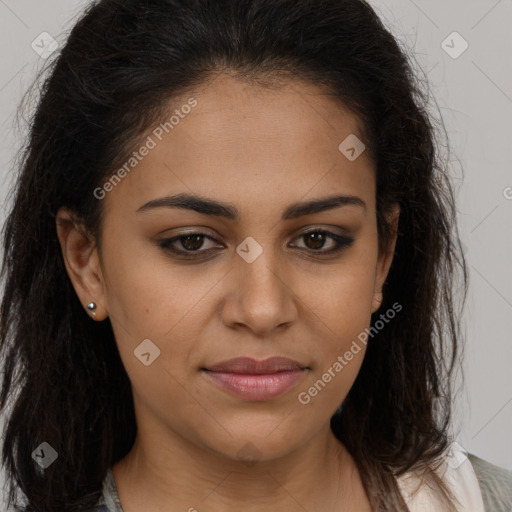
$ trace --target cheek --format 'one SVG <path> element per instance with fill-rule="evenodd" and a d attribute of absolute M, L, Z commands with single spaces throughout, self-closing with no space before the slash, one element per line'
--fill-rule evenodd
<path fill-rule="evenodd" d="M 371 307 L 374 289 L 375 275 L 375 261 L 364 255 L 354 254 L 335 267 L 331 267 L 307 278 L 300 278 L 304 292 L 303 309 L 300 313 L 307 329 L 315 340 L 315 351 L 317 355 L 317 364 L 306 383 L 299 391 L 298 398 L 299 402 L 307 406 L 305 411 L 315 411 L 315 414 L 322 414 L 323 407 L 334 412 L 349 391 L 361 367 L 365 354 L 368 337 L 367 333 L 371 320 Z"/>
<path fill-rule="evenodd" d="M 211 273 L 200 272 L 195 266 L 181 267 L 171 264 L 158 249 L 127 234 L 123 238 L 123 243 L 117 238 L 106 234 L 103 255 L 104 276 L 106 284 L 106 296 L 109 315 L 113 323 L 117 323 L 134 338 L 160 338 L 170 331 L 182 319 L 197 307 L 201 307 L 200 302 L 215 283 Z"/>
<path fill-rule="evenodd" d="M 361 344 L 356 355 L 349 350 L 351 359 L 347 360 L 344 351 L 332 358 L 327 364 L 311 375 L 311 376 L 297 392 L 296 397 L 297 401 L 303 408 L 303 414 L 311 418 L 323 418 L 324 422 L 328 420 L 344 400 L 353 384 L 359 372 L 363 360 L 366 347 Z"/>
<path fill-rule="evenodd" d="M 197 340 L 204 336 L 206 325 L 211 319 L 213 305 L 212 300 L 212 288 L 221 277 L 212 272 L 199 272 L 197 267 L 190 266 L 181 268 L 169 262 L 146 244 L 129 242 L 121 244 L 112 236 L 104 246 L 104 262 L 107 291 L 108 312 L 123 364 L 133 384 L 134 391 L 144 398 L 143 402 L 156 402 L 168 403 L 169 398 L 179 399 L 179 382 L 184 382 L 197 371 L 196 358 Z M 150 365 L 146 366 L 142 355 L 149 352 Z M 153 345 L 147 343 L 148 349 L 138 349 L 145 340 L 150 340 Z M 117 249 L 122 246 L 123 252 Z"/>
<path fill-rule="evenodd" d="M 316 275 L 300 276 L 296 287 L 303 290 L 298 292 L 303 298 L 304 305 L 320 320 L 335 338 L 342 339 L 357 335 L 359 331 L 367 327 L 371 319 L 371 308 L 374 291 L 375 275 L 375 261 L 354 256 L 340 264 L 320 271 Z"/>
<path fill-rule="evenodd" d="M 368 340 L 367 331 L 371 321 L 371 301 L 373 294 L 373 278 L 370 270 L 365 273 L 353 272 L 326 281 L 323 290 L 315 294 L 310 289 L 308 301 L 311 309 L 302 313 L 303 318 L 315 342 L 316 364 L 309 377 L 297 392 L 297 401 L 304 406 L 304 414 L 327 420 L 336 410 L 347 395 L 357 376 L 363 362 Z"/>

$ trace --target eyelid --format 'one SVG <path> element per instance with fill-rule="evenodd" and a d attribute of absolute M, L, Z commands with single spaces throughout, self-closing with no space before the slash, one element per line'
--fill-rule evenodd
<path fill-rule="evenodd" d="M 206 240 L 210 240 L 218 244 L 222 244 L 216 238 L 204 232 L 200 231 L 189 231 L 185 232 L 182 232 L 178 234 L 165 238 L 159 240 L 157 245 L 163 246 L 164 244 L 168 246 L 177 242 L 182 238 L 189 236 L 202 236 Z M 196 254 L 207 253 L 209 250 L 202 250 L 195 251 Z M 187 251 L 179 249 L 176 251 L 193 254 L 194 251 Z"/>
<path fill-rule="evenodd" d="M 317 250 L 299 247 L 298 250 L 313 257 L 332 256 L 339 254 L 353 245 L 355 239 L 352 235 L 336 233 L 327 228 L 318 225 L 310 227 L 303 231 L 299 230 L 293 236 L 292 242 L 311 233 L 321 233 L 335 242 L 335 247 L 326 251 L 321 249 Z M 157 244 L 164 249 L 172 253 L 178 258 L 186 260 L 196 260 L 207 259 L 215 250 L 215 248 L 205 249 L 199 249 L 196 251 L 175 248 L 171 246 L 182 238 L 195 235 L 201 236 L 214 242 L 222 244 L 216 238 L 201 230 L 206 228 L 190 228 L 189 230 L 183 231 L 171 237 L 160 240 Z"/>
<path fill-rule="evenodd" d="M 302 251 L 314 256 L 326 256 L 335 255 L 342 252 L 345 249 L 351 246 L 355 241 L 355 237 L 349 235 L 336 233 L 324 228 L 314 228 L 301 232 L 293 239 L 296 240 L 313 233 L 321 233 L 335 242 L 335 246 L 333 249 L 325 250 L 316 250 L 305 248 L 298 248 Z"/>
<path fill-rule="evenodd" d="M 196 234 L 206 235 L 215 238 L 217 235 L 216 231 L 208 227 L 198 225 L 200 226 L 184 227 L 179 227 L 171 229 L 166 229 L 156 234 L 161 236 L 166 233 L 173 232 L 165 238 L 173 238 L 179 236 L 195 235 Z"/>

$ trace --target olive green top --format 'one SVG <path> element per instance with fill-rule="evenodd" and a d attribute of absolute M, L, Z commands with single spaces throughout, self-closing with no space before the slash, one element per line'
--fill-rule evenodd
<path fill-rule="evenodd" d="M 506 470 L 500 467 L 494 465 L 474 455 L 469 453 L 468 457 L 472 464 L 479 481 L 481 491 L 486 512 L 512 512 L 512 471 Z"/>

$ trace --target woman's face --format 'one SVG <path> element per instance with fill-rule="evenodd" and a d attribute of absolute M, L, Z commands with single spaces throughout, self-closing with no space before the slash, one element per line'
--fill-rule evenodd
<path fill-rule="evenodd" d="M 375 205 L 375 169 L 357 139 L 361 126 L 355 116 L 312 86 L 295 81 L 278 90 L 264 90 L 221 75 L 190 96 L 173 102 L 172 112 L 144 138 L 137 156 L 104 195 L 101 252 L 91 251 L 82 283 L 73 280 L 83 303 L 97 302 L 97 321 L 109 316 L 121 356 L 133 388 L 139 434 L 153 432 L 187 440 L 196 446 L 233 459 L 248 456 L 265 461 L 289 453 L 328 427 L 330 418 L 343 401 L 358 374 L 366 348 L 361 335 L 370 324 L 371 313 L 379 308 L 379 295 L 391 261 L 393 247 L 379 257 Z M 277 356 L 297 361 L 301 369 L 278 365 L 259 375 L 236 364 L 222 372 L 213 371 L 216 364 L 244 356 L 258 361 Z M 171 204 L 176 195 L 195 196 L 179 206 Z M 358 198 L 347 202 L 341 196 Z"/>

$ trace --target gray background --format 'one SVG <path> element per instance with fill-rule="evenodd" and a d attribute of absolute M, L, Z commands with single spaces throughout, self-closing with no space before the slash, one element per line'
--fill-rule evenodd
<path fill-rule="evenodd" d="M 510 151 L 512 131 L 512 0 L 372 0 L 372 4 L 384 21 L 405 47 L 414 52 L 418 64 L 425 73 L 447 129 L 451 149 L 450 158 L 457 195 L 460 232 L 464 244 L 470 272 L 470 286 L 463 327 L 466 333 L 465 380 L 457 399 L 454 429 L 458 442 L 468 450 L 496 464 L 512 469 L 512 374 L 510 369 L 512 360 L 512 270 L 512 157 Z M 15 113 L 21 97 L 45 62 L 30 46 L 44 32 L 48 32 L 62 45 L 75 18 L 89 1 L 79 0 L 0 0 L 1 73 L 0 78 L 0 204 L 0 221 L 2 225 L 7 208 L 6 195 L 12 180 L 11 171 L 16 153 L 22 143 L 26 127 L 14 129 Z M 441 47 L 444 40 L 458 54 L 464 42 L 454 32 L 458 32 L 470 46 L 458 58 L 453 58 Z M 434 104 L 433 115 L 439 115 Z"/>

